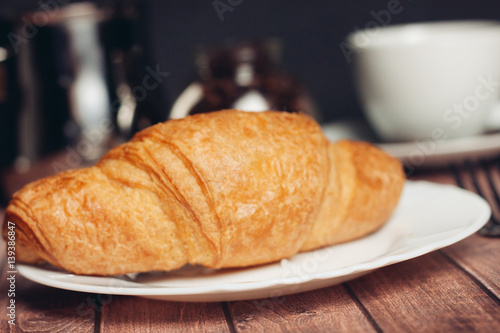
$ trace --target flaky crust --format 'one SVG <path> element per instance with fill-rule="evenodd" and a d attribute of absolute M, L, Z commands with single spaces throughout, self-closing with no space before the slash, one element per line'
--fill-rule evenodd
<path fill-rule="evenodd" d="M 305 251 L 324 246 L 350 241 L 366 235 L 380 228 L 390 217 L 398 202 L 404 183 L 405 176 L 400 162 L 372 145 L 364 142 L 355 142 L 343 140 L 329 146 L 329 157 L 332 162 L 329 181 L 326 185 L 325 195 L 317 218 L 300 251 Z"/>
<path fill-rule="evenodd" d="M 345 142 L 330 145 L 313 119 L 303 115 L 278 112 L 248 113 L 232 109 L 160 123 L 139 133 L 129 142 L 111 150 L 95 166 L 66 172 L 31 183 L 16 193 L 7 209 L 5 221 L 16 222 L 17 260 L 31 263 L 44 261 L 78 274 L 110 275 L 159 270 L 172 270 L 188 264 L 197 264 L 215 268 L 247 266 L 271 262 L 308 250 L 360 237 L 379 228 L 389 217 L 397 203 L 404 181 L 400 163 L 369 144 Z"/>

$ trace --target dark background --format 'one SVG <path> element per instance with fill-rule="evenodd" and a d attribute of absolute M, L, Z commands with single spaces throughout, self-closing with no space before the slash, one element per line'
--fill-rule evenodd
<path fill-rule="evenodd" d="M 300 78 L 306 85 L 317 103 L 325 121 L 362 117 L 350 78 L 350 69 L 339 46 L 348 33 L 363 28 L 368 24 L 378 24 L 374 14 L 386 10 L 391 0 L 325 1 L 273 0 L 220 0 L 232 7 L 233 11 L 226 11 L 221 21 L 212 1 L 186 0 L 178 1 L 148 0 L 137 3 L 142 12 L 141 25 L 149 61 L 152 66 L 159 64 L 162 71 L 170 72 L 169 76 L 162 85 L 162 97 L 168 107 L 194 77 L 194 65 L 193 56 L 196 45 L 212 45 L 228 40 L 257 40 L 272 37 L 279 38 L 284 45 L 282 61 L 283 68 Z M 399 5 L 402 9 L 400 13 L 392 15 L 381 24 L 396 24 L 410 22 L 462 19 L 500 19 L 500 0 L 471 1 L 401 0 Z M 50 0 L 31 1 L 2 1 L 0 5 L 0 15 L 7 16 L 39 8 L 39 3 L 45 3 Z M 110 1 L 94 1 L 102 6 Z"/>

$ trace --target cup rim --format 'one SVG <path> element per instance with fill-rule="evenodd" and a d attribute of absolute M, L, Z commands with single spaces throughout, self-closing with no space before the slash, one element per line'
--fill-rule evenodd
<path fill-rule="evenodd" d="M 450 21 L 433 21 L 390 25 L 364 29 L 354 31 L 347 35 L 346 40 L 347 44 L 352 48 L 360 50 L 367 49 L 375 49 L 411 46 L 416 46 L 426 44 L 447 45 L 461 43 L 465 40 L 472 42 L 479 42 L 485 40 L 489 41 L 496 36 L 500 43 L 500 21 L 490 20 L 454 20 Z M 455 38 L 460 36 L 460 42 Z M 479 30 L 482 34 L 477 34 Z"/>

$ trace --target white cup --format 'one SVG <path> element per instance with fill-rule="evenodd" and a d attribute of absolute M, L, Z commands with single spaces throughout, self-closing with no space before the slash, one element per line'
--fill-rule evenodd
<path fill-rule="evenodd" d="M 444 140 L 451 138 L 470 136 L 481 134 L 486 130 L 492 111 L 498 104 L 500 93 L 500 23 L 493 21 L 451 21 L 441 22 L 397 25 L 354 32 L 347 37 L 347 45 L 352 55 L 354 76 L 361 102 L 368 120 L 381 139 L 389 141 L 427 140 Z"/>

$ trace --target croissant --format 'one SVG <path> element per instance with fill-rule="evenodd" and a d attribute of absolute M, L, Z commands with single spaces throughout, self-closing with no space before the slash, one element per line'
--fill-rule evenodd
<path fill-rule="evenodd" d="M 271 111 L 259 113 L 225 110 L 160 123 L 137 133 L 130 141 L 111 150 L 94 166 L 68 171 L 30 183 L 14 194 L 6 210 L 3 233 L 7 239 L 7 221 L 15 223 L 17 261 L 29 263 L 46 262 L 77 274 L 114 275 L 135 272 L 174 270 L 188 264 L 217 268 L 246 266 L 267 263 L 292 256 L 297 253 L 359 238 L 376 230 L 388 220 L 398 202 L 404 182 L 404 175 L 400 162 L 370 144 L 345 141 L 330 143 L 323 134 L 319 125 L 306 115 Z"/>

